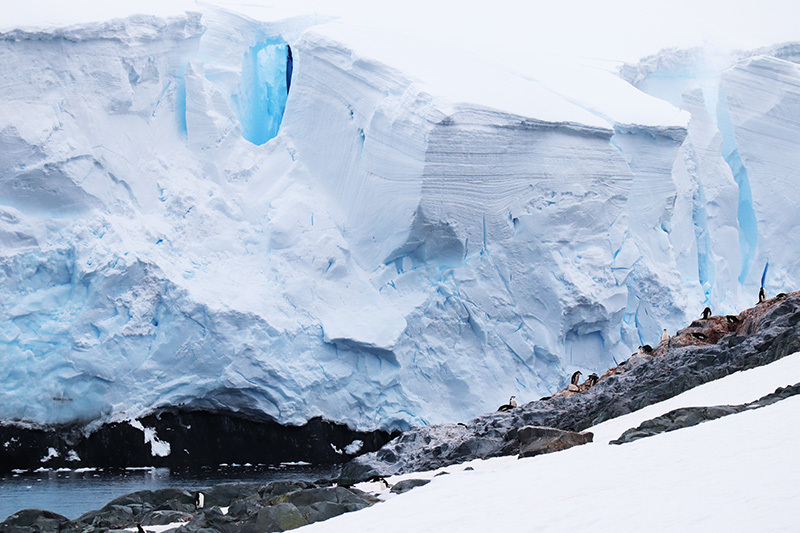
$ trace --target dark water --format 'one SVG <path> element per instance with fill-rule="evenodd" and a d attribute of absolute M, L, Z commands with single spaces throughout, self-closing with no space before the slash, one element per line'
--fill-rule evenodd
<path fill-rule="evenodd" d="M 0 522 L 17 511 L 27 508 L 47 509 L 73 519 L 88 511 L 98 509 L 116 497 L 140 490 L 154 490 L 169 487 L 179 487 L 190 489 L 203 488 L 226 482 L 267 482 L 275 480 L 302 480 L 313 481 L 321 478 L 337 476 L 340 466 L 296 465 L 283 465 L 279 467 L 262 465 L 254 466 L 222 466 L 190 470 L 163 468 L 129 469 L 108 469 L 65 471 L 51 471 L 19 473 L 0 478 Z"/>

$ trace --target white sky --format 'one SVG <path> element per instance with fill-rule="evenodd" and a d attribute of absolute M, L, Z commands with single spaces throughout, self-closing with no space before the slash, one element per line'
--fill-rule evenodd
<path fill-rule="evenodd" d="M 254 18 L 273 19 L 302 12 L 337 15 L 347 21 L 440 41 L 491 57 L 504 56 L 506 64 L 531 55 L 542 54 L 633 61 L 667 47 L 711 44 L 723 49 L 736 48 L 745 49 L 792 40 L 800 40 L 800 3 L 795 0 L 670 0 L 666 1 L 644 0 L 528 0 L 449 0 L 405 0 L 391 3 L 370 0 L 210 0 L 214 4 L 232 7 Z M 136 13 L 166 15 L 199 9 L 194 0 L 0 0 L 0 28 L 58 25 L 106 19 Z"/>

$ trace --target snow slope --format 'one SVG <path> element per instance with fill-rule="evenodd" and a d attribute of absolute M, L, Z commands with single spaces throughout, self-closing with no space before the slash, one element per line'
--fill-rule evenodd
<path fill-rule="evenodd" d="M 800 502 L 800 492 L 793 481 L 800 472 L 800 463 L 794 459 L 794 444 L 800 431 L 793 422 L 800 407 L 800 397 L 792 397 L 769 406 L 617 446 L 606 443 L 639 422 L 679 407 L 746 402 L 800 380 L 800 352 L 763 367 L 731 375 L 703 385 L 671 399 L 589 429 L 599 436 L 594 442 L 557 453 L 519 460 L 511 457 L 469 462 L 474 471 L 448 467 L 451 474 L 434 478 L 431 483 L 367 509 L 301 528 L 299 531 L 448 531 L 564 531 L 588 527 L 596 531 L 631 531 L 645 529 L 655 531 L 791 531 L 795 526 L 794 510 Z M 408 475 L 391 479 L 430 477 L 431 473 Z"/>
<path fill-rule="evenodd" d="M 46 424 L 131 418 L 163 405 L 229 409 L 264 415 L 292 425 L 320 416 L 365 430 L 466 419 L 516 395 L 525 402 L 560 389 L 571 370 L 603 371 L 644 343 L 654 344 L 663 326 L 674 330 L 707 303 L 723 313 L 752 304 L 765 262 L 771 261 L 766 288 L 772 293 L 792 288 L 800 263 L 779 238 L 795 231 L 794 191 L 780 191 L 790 179 L 799 125 L 794 111 L 799 78 L 791 46 L 728 56 L 710 64 L 701 53 L 673 51 L 641 62 L 622 78 L 584 63 L 538 59 L 516 71 L 466 51 L 309 15 L 263 22 L 204 5 L 197 12 L 167 19 L 143 16 L 72 27 L 6 31 L 0 40 L 0 160 L 0 419 Z"/>

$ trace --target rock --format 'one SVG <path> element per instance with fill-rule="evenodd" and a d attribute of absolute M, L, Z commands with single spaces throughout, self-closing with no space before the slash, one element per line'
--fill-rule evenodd
<path fill-rule="evenodd" d="M 224 507 L 230 506 L 236 500 L 244 499 L 250 497 L 260 498 L 259 493 L 259 489 L 264 485 L 261 483 L 223 483 L 214 486 L 209 489 L 200 490 L 205 496 L 205 507 L 217 506 Z"/>
<path fill-rule="evenodd" d="M 318 484 L 304 481 L 274 481 L 260 487 L 258 491 L 259 496 L 264 499 L 269 499 L 275 496 L 308 488 L 316 488 Z M 327 482 L 330 486 L 330 481 Z"/>
<path fill-rule="evenodd" d="M 188 522 L 192 517 L 191 513 L 173 510 L 154 510 L 144 515 L 141 521 L 142 526 L 151 525 L 164 525 L 176 522 Z"/>
<path fill-rule="evenodd" d="M 226 515 L 217 507 L 211 507 L 198 513 L 186 524 L 177 529 L 179 533 L 208 533 L 212 532 L 217 533 L 221 531 L 230 531 L 234 529 L 234 519 Z"/>
<path fill-rule="evenodd" d="M 27 533 L 33 531 L 37 531 L 43 533 L 58 533 L 64 524 L 68 523 L 69 519 L 59 514 L 44 510 L 36 509 L 24 509 L 13 514 L 0 524 L 0 533 Z"/>
<path fill-rule="evenodd" d="M 792 396 L 800 394 L 800 383 L 791 386 L 777 389 L 776 391 L 757 400 L 746 404 L 703 407 L 690 407 L 677 409 L 655 418 L 642 422 L 638 427 L 627 430 L 617 439 L 609 442 L 612 444 L 622 444 L 662 433 L 693 426 L 703 422 L 744 411 L 763 407 Z"/>
<path fill-rule="evenodd" d="M 324 501 L 315 503 L 307 507 L 300 509 L 308 523 L 312 523 L 326 520 L 344 513 L 357 510 L 353 505 L 347 506 L 342 504 Z M 365 503 L 362 508 L 369 506 Z"/>
<path fill-rule="evenodd" d="M 421 486 L 427 485 L 431 481 L 427 479 L 408 479 L 397 482 L 392 488 L 390 492 L 397 494 L 401 494 L 406 492 L 414 488 Z"/>
<path fill-rule="evenodd" d="M 166 488 L 153 491 L 147 490 L 139 491 L 121 496 L 109 502 L 106 506 L 121 505 L 129 506 L 137 504 L 146 504 L 153 508 L 156 508 L 168 502 L 174 501 L 193 506 L 194 500 L 193 494 L 186 490 L 178 488 Z"/>
<path fill-rule="evenodd" d="M 352 490 L 342 487 L 327 487 L 325 488 L 319 488 L 307 489 L 284 494 L 271 499 L 270 504 L 275 505 L 283 503 L 290 503 L 298 507 L 311 505 L 320 502 L 328 502 L 342 504 L 369 504 L 366 498 L 362 497 L 363 493 L 358 494 Z"/>
<path fill-rule="evenodd" d="M 562 430 L 554 428 L 535 426 L 527 426 L 518 430 L 517 435 L 520 445 L 519 458 L 529 457 L 564 450 L 577 445 L 581 445 L 592 441 L 594 435 L 588 432 L 580 433 Z"/>
<path fill-rule="evenodd" d="M 264 508 L 258 512 L 255 524 L 258 531 L 268 532 L 283 531 L 300 527 L 308 524 L 308 522 L 296 506 L 290 503 L 281 503 Z"/>
<path fill-rule="evenodd" d="M 132 509 L 128 506 L 113 504 L 108 504 L 100 510 L 88 512 L 69 524 L 70 529 L 74 527 L 76 531 L 83 531 L 89 526 L 96 528 L 125 528 L 135 524 L 138 520 Z"/>
<path fill-rule="evenodd" d="M 233 503 L 230 505 L 227 515 L 236 520 L 243 520 L 250 516 L 254 515 L 268 504 L 268 502 L 261 500 L 253 500 L 249 499 L 247 500 L 240 500 Z"/>

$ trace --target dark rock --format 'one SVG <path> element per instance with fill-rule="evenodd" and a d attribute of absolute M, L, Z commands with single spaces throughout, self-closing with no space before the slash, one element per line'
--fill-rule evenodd
<path fill-rule="evenodd" d="M 195 515 L 190 521 L 178 529 L 178 533 L 191 533 L 226 532 L 235 529 L 233 518 L 226 515 L 217 507 L 212 507 L 203 510 Z"/>
<path fill-rule="evenodd" d="M 13 514 L 0 524 L 0 533 L 28 533 L 33 531 L 37 531 L 43 533 L 57 533 L 61 530 L 62 526 L 69 522 L 69 519 L 59 514 L 44 510 L 34 509 L 24 509 Z"/>
<path fill-rule="evenodd" d="M 391 490 L 392 493 L 401 494 L 410 490 L 417 487 L 427 485 L 431 481 L 427 479 L 407 479 L 399 482 L 394 485 Z"/>
<path fill-rule="evenodd" d="M 177 488 L 166 488 L 153 491 L 147 490 L 139 491 L 121 496 L 108 503 L 106 507 L 117 505 L 128 505 L 145 504 L 153 508 L 161 506 L 168 502 L 174 501 L 183 504 L 189 504 L 193 506 L 194 499 L 192 493 L 183 489 Z"/>
<path fill-rule="evenodd" d="M 368 504 L 368 501 L 362 495 L 365 493 L 359 491 L 359 494 L 352 490 L 342 487 L 327 487 L 321 488 L 307 489 L 284 494 L 270 499 L 270 504 L 275 505 L 283 503 L 290 503 L 298 507 L 311 505 L 320 502 L 328 502 L 342 504 Z"/>
<path fill-rule="evenodd" d="M 259 496 L 264 499 L 268 499 L 286 493 L 309 488 L 316 488 L 319 483 L 320 482 L 314 483 L 303 481 L 274 481 L 260 487 L 259 487 L 258 492 Z M 331 481 L 327 479 L 327 485 L 332 485 Z"/>
<path fill-rule="evenodd" d="M 324 501 L 326 502 L 318 502 L 306 507 L 300 509 L 308 523 L 312 523 L 326 520 L 333 517 L 352 511 L 367 507 L 366 503 L 355 509 L 353 505 L 347 505 Z"/>
<path fill-rule="evenodd" d="M 248 500 L 240 500 L 231 504 L 228 510 L 228 515 L 236 520 L 243 520 L 250 516 L 254 515 L 269 503 L 263 500 L 254 500 L 250 499 Z"/>
<path fill-rule="evenodd" d="M 154 510 L 144 515 L 141 521 L 141 525 L 163 525 L 178 522 L 186 522 L 192 518 L 192 513 L 172 510 Z"/>
<path fill-rule="evenodd" d="M 100 510 L 87 512 L 69 525 L 76 526 L 80 530 L 89 526 L 96 528 L 125 528 L 134 525 L 138 520 L 132 509 L 128 506 L 123 505 L 109 504 Z"/>
<path fill-rule="evenodd" d="M 627 430 L 617 439 L 609 444 L 622 444 L 662 433 L 693 426 L 706 421 L 741 412 L 747 410 L 757 409 L 795 395 L 800 394 L 800 383 L 792 386 L 777 389 L 774 393 L 765 396 L 755 401 L 746 404 L 703 407 L 690 407 L 677 409 L 655 418 L 642 422 L 638 427 Z"/>
<path fill-rule="evenodd" d="M 263 508 L 258 514 L 255 522 L 256 530 L 266 532 L 284 531 L 300 527 L 308 524 L 308 522 L 296 506 L 290 503 L 280 503 L 275 505 Z"/>
<path fill-rule="evenodd" d="M 259 493 L 259 489 L 264 485 L 261 483 L 237 483 L 224 483 L 216 485 L 208 489 L 201 490 L 205 497 L 204 505 L 208 507 L 216 506 L 225 507 L 231 505 L 234 501 L 249 498 L 260 498 Z"/>
<path fill-rule="evenodd" d="M 555 452 L 567 449 L 577 445 L 581 445 L 592 441 L 594 435 L 589 432 L 580 433 L 539 426 L 527 426 L 520 429 L 517 433 L 520 448 L 519 455 L 520 458 L 531 457 L 538 455 Z"/>

